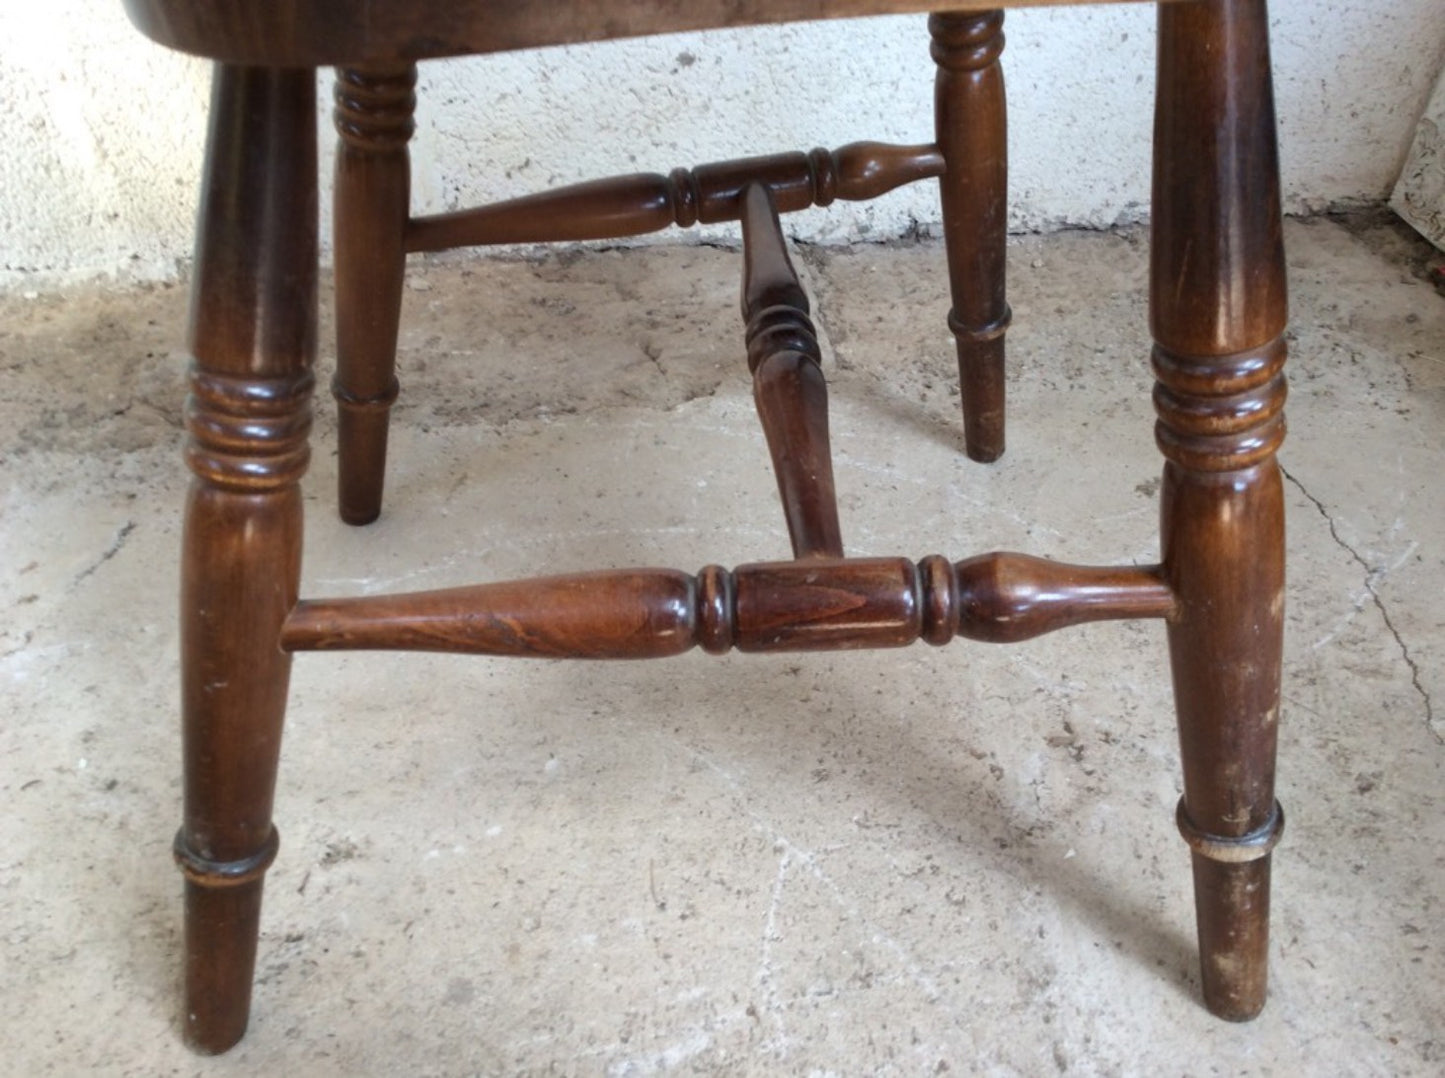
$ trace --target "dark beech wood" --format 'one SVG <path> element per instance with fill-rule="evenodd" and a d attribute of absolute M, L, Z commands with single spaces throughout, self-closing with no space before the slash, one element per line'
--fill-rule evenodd
<path fill-rule="evenodd" d="M 186 1037 L 202 1052 L 223 1052 L 241 1037 L 247 1025 L 264 871 L 277 850 L 271 812 L 291 659 L 278 647 L 281 625 L 297 600 L 303 507 L 298 483 L 307 465 L 316 316 L 317 205 L 314 72 L 216 66 L 194 280 L 188 462 L 194 476 L 185 513 L 181 586 L 184 818 L 174 849 L 186 880 Z"/>
<path fill-rule="evenodd" d="M 843 550 L 831 458 L 826 381 L 821 370 L 821 356 L 806 297 L 790 259 L 769 188 L 755 183 L 743 192 L 742 222 L 744 250 L 742 305 L 749 367 L 753 374 L 755 403 L 765 433 L 795 558 L 843 557 Z"/>
<path fill-rule="evenodd" d="M 1161 501 L 1164 570 L 1179 604 L 1169 635 L 1184 771 L 1180 824 L 1192 848 L 1204 996 L 1211 1012 L 1234 1021 L 1252 1018 L 1266 1002 L 1270 854 L 1283 822 L 1274 798 L 1276 736 L 1279 717 L 1284 593 L 1284 507 L 1275 452 L 1284 436 L 1286 291 L 1266 12 L 1264 0 L 1203 0 L 1160 9 L 1151 276 L 1151 306 L 1159 445 L 1166 458 Z"/>
<path fill-rule="evenodd" d="M 313 67 L 487 53 L 665 33 L 825 19 L 944 10 L 966 11 L 998 8 L 998 0 L 589 0 L 577 3 L 542 3 L 530 0 L 268 0 L 122 0 L 133 24 L 154 40 L 175 49 L 230 62 Z M 1122 0 L 1011 0 L 1010 7 L 1076 6 Z"/>
<path fill-rule="evenodd" d="M 820 149 L 731 160 L 663 173 L 639 173 L 572 185 L 472 209 L 412 219 L 407 236 L 407 250 L 418 252 L 497 244 L 567 242 L 631 237 L 670 228 L 739 220 L 742 190 L 753 183 L 769 187 L 777 212 L 792 212 L 833 202 L 870 200 L 906 184 L 943 174 L 943 158 L 934 145 L 898 145 L 859 141 L 832 151 Z"/>
<path fill-rule="evenodd" d="M 394 370 L 402 297 L 410 191 L 410 168 L 407 145 L 413 131 L 416 69 L 414 64 L 339 69 L 336 75 L 334 121 L 339 136 L 335 161 L 334 220 L 337 344 L 337 368 L 332 387 L 338 410 L 338 496 L 340 517 L 349 524 L 368 524 L 379 515 L 382 501 L 390 408 L 399 393 Z"/>
<path fill-rule="evenodd" d="M 1085 622 L 1134 618 L 1168 618 L 1174 613 L 1175 599 L 1157 567 L 1079 567 L 1013 553 L 991 553 L 953 564 L 936 555 L 915 563 L 903 558 L 826 559 L 745 565 L 733 571 L 710 565 L 695 577 L 669 569 L 633 569 L 531 579 L 401 595 L 301 601 L 286 622 L 281 639 L 286 650 L 409 650 L 536 658 L 627 659 L 671 657 L 699 645 L 709 652 L 821 651 L 901 647 L 920 639 L 942 646 L 957 635 L 979 641 L 1014 642 Z"/>
<path fill-rule="evenodd" d="M 246 1029 L 264 875 L 279 846 L 271 817 L 291 651 L 381 648 L 542 657 L 637 658 L 684 652 L 828 650 L 968 639 L 1012 642 L 1071 625 L 1120 617 L 1167 620 L 1186 788 L 1175 818 L 1193 861 L 1205 1003 L 1225 1019 L 1251 1018 L 1265 1002 L 1270 856 L 1284 823 L 1273 793 L 1284 589 L 1283 500 L 1275 454 L 1283 437 L 1285 290 L 1265 0 L 1195 0 L 1160 4 L 1150 300 L 1158 443 L 1165 456 L 1160 567 L 1086 568 L 999 552 L 965 560 L 843 559 L 827 444 L 826 396 L 806 300 L 789 263 L 776 214 L 841 198 L 867 198 L 917 178 L 940 178 L 969 455 L 987 460 L 1003 452 L 1004 217 L 1006 169 L 1001 17 L 996 0 L 602 0 L 572 4 L 482 0 L 124 0 L 134 22 L 158 41 L 217 59 L 196 257 L 188 463 L 194 475 L 186 510 L 181 579 L 184 811 L 174 848 L 186 888 L 186 1038 L 202 1052 L 225 1051 Z M 338 64 L 337 255 L 343 518 L 363 523 L 379 510 L 404 254 L 453 245 L 626 235 L 691 222 L 742 218 L 747 247 L 744 304 L 749 362 L 798 560 L 687 574 L 655 568 L 564 576 L 390 597 L 298 601 L 302 504 L 298 484 L 307 464 L 316 316 L 316 177 L 313 68 Z M 416 59 L 654 33 L 930 9 L 937 112 L 934 146 L 863 144 L 607 180 L 472 211 L 408 221 L 407 160 Z"/>
<path fill-rule="evenodd" d="M 948 324 L 956 339 L 967 455 L 986 463 L 998 459 L 1005 449 L 1005 333 L 1011 317 L 1005 296 L 1007 217 L 1007 139 L 1005 90 L 1000 58 L 1004 45 L 1002 10 L 975 14 L 935 14 L 930 17 L 931 51 L 937 67 L 934 102 L 937 143 L 947 165 L 939 186 L 952 301 Z"/>

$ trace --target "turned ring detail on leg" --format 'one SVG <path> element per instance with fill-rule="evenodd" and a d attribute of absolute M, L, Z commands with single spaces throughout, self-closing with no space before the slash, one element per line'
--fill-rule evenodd
<path fill-rule="evenodd" d="M 173 856 L 178 866 L 188 881 L 207 888 L 223 888 L 243 885 L 261 879 L 276 857 L 279 847 L 279 833 L 273 825 L 260 848 L 250 856 L 232 861 L 217 861 L 207 858 L 190 848 L 185 839 L 184 829 L 178 831 L 173 846 Z"/>
<path fill-rule="evenodd" d="M 1229 864 L 1241 864 L 1261 859 L 1269 855 L 1280 839 L 1284 828 L 1284 813 L 1278 799 L 1274 802 L 1270 815 L 1261 826 L 1243 835 L 1234 837 L 1209 834 L 1197 828 L 1188 816 L 1184 799 L 1180 798 L 1176 814 L 1176 822 L 1181 835 L 1194 853 L 1212 861 Z"/>

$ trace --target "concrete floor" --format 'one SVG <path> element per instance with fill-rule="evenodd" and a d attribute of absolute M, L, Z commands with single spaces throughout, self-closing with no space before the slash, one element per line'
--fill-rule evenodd
<path fill-rule="evenodd" d="M 227 1058 L 199 1060 L 178 1042 L 179 882 L 168 852 L 178 813 L 175 561 L 180 526 L 183 287 L 0 300 L 0 662 L 8 714 L 0 730 L 0 1073 L 19 1075 L 899 1074 L 1438 1075 L 1445 1071 L 1445 602 L 1445 301 L 1411 272 L 1421 253 L 1394 229 L 1318 219 L 1289 225 L 1295 324 L 1287 467 L 1291 562 L 1280 793 L 1291 823 L 1276 857 L 1271 1004 L 1252 1025 L 1217 1022 L 1199 1005 L 1187 853 L 1172 824 L 1181 775 L 1158 625 L 1084 627 L 1025 644 L 852 654 L 585 665 L 406 656 L 304 656 L 297 661 L 277 812 L 283 850 L 270 876 L 251 1033 Z M 734 564 L 788 554 L 740 353 L 735 252 L 694 247 L 560 255 L 537 262 L 422 262 L 410 281 L 387 513 L 374 527 L 351 531 L 333 517 L 334 425 L 327 408 L 318 421 L 303 592 L 372 593 L 601 566 Z M 962 458 L 938 244 L 801 253 L 825 337 L 845 535 L 851 553 L 953 556 L 1006 548 L 1082 562 L 1154 561 L 1159 461 L 1151 436 L 1142 232 L 1028 238 L 1012 247 L 1011 450 L 991 468 Z"/>

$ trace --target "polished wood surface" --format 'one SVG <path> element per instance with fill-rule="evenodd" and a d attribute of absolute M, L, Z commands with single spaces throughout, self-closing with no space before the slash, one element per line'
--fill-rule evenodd
<path fill-rule="evenodd" d="M 408 227 L 407 250 L 418 252 L 497 244 L 568 242 L 630 237 L 670 228 L 739 220 L 742 210 L 741 192 L 751 184 L 768 187 L 777 212 L 787 213 L 834 202 L 870 200 L 906 184 L 943 175 L 945 161 L 934 145 L 903 146 L 861 141 L 830 151 L 822 149 L 733 160 L 663 173 L 642 173 L 586 182 L 472 209 L 414 218 Z"/>
<path fill-rule="evenodd" d="M 333 233 L 336 289 L 337 367 L 332 387 L 338 410 L 338 511 L 345 522 L 359 525 L 374 521 L 381 511 L 390 409 L 399 392 L 395 362 L 402 298 L 410 204 L 410 165 L 407 146 L 414 127 L 416 67 L 410 64 L 339 69 L 336 75 L 334 121 L 338 136 L 335 166 Z"/>
<path fill-rule="evenodd" d="M 298 483 L 307 466 L 316 317 L 317 208 L 314 79 L 312 72 L 220 67 L 216 68 L 194 278 L 188 461 L 194 476 L 185 512 L 181 588 L 184 813 L 174 852 L 186 878 L 185 1037 L 202 1052 L 222 1051 L 240 1038 L 247 1024 L 264 872 L 278 846 L 271 815 L 291 659 L 278 648 L 281 626 L 298 599 L 303 501 Z"/>
<path fill-rule="evenodd" d="M 663 33 L 826 19 L 945 10 L 965 11 L 998 8 L 997 0 L 601 0 L 578 3 L 551 0 L 267 0 L 123 0 L 133 24 L 156 41 L 175 49 L 233 63 L 312 67 L 486 53 Z M 1011 8 L 1130 2 L 1142 0 L 1012 0 Z"/>
<path fill-rule="evenodd" d="M 769 188 L 755 183 L 743 195 L 744 270 L 742 296 L 748 364 L 753 376 L 755 402 L 768 444 L 795 558 L 842 557 L 843 551 L 831 457 L 826 383 L 821 368 L 821 353 L 809 312 L 809 303 L 790 260 Z"/>
<path fill-rule="evenodd" d="M 1150 297 L 1159 445 L 1166 458 L 1161 499 L 1161 536 L 1165 573 L 1180 605 L 1168 631 L 1186 787 L 1178 816 L 1192 851 L 1204 997 L 1212 1012 L 1235 1021 L 1255 1016 L 1265 1004 L 1267 981 L 1270 854 L 1283 822 L 1274 799 L 1275 751 L 1280 702 L 1284 591 L 1284 505 L 1275 452 L 1284 437 L 1286 290 L 1266 6 L 1263 0 L 1217 0 L 1160 9 Z M 1257 856 L 1244 860 L 1222 855 L 1247 835 Z"/>
<path fill-rule="evenodd" d="M 1170 618 L 1175 612 L 1175 599 L 1159 568 L 1071 566 L 1013 553 L 990 553 L 953 564 L 937 555 L 915 563 L 903 558 L 815 559 L 741 566 L 732 572 L 712 565 L 693 577 L 671 569 L 638 569 L 559 576 L 402 595 L 302 601 L 283 627 L 282 645 L 289 650 L 409 650 L 536 658 L 631 659 L 672 657 L 699 645 L 709 652 L 825 651 L 901 647 L 922 639 L 939 646 L 958 636 L 988 642 L 1016 642 L 1086 622 L 1132 618 Z"/>
<path fill-rule="evenodd" d="M 1150 296 L 1158 444 L 1165 458 L 1159 567 L 1087 567 L 1001 552 L 965 559 L 843 558 L 817 331 L 783 237 L 778 213 L 939 178 L 969 455 L 988 461 L 1003 451 L 1004 221 L 1008 178 L 998 5 L 810 0 L 604 0 L 591 4 L 493 3 L 128 0 L 133 18 L 162 41 L 251 65 L 217 64 L 196 259 L 188 462 L 193 473 L 182 551 L 184 814 L 174 853 L 186 877 L 186 1036 L 200 1051 L 223 1051 L 243 1035 L 248 1016 L 263 876 L 279 845 L 271 815 L 291 651 L 377 648 L 557 658 L 662 658 L 697 646 L 711 652 L 829 650 L 969 639 L 1005 644 L 1081 623 L 1122 618 L 1163 619 L 1168 633 L 1186 789 L 1175 818 L 1193 861 L 1204 1000 L 1214 1014 L 1251 1018 L 1265 1002 L 1271 853 L 1284 827 L 1273 786 L 1279 706 L 1284 573 L 1283 497 L 1275 454 L 1284 435 L 1285 286 L 1265 0 L 1198 0 L 1160 5 Z M 301 476 L 307 466 L 316 318 L 316 163 L 313 65 L 338 60 L 336 228 L 342 517 L 359 524 L 379 513 L 404 263 L 408 249 L 624 234 L 704 220 L 742 220 L 745 348 L 795 559 L 687 574 L 663 568 L 583 573 L 395 596 L 300 600 Z M 418 57 L 693 28 L 909 10 L 941 5 L 929 24 L 936 71 L 936 143 L 914 147 L 863 143 L 606 180 L 442 217 L 410 219 L 408 151 Z"/>
<path fill-rule="evenodd" d="M 998 459 L 1005 449 L 1005 333 L 1011 317 L 1006 297 L 1007 183 L 1006 99 L 1000 58 L 1004 47 L 1002 10 L 975 14 L 935 14 L 928 20 L 936 66 L 935 117 L 938 146 L 946 163 L 940 189 L 952 302 L 947 322 L 956 339 L 967 452 L 972 459 L 987 463 Z"/>
<path fill-rule="evenodd" d="M 745 234 L 759 235 L 756 212 L 749 226 L 744 190 L 762 188 L 774 215 L 845 200 L 871 200 L 902 185 L 943 175 L 944 159 L 936 146 L 857 142 L 842 147 L 726 160 L 688 169 L 605 178 L 457 212 L 409 218 L 406 149 L 414 106 L 415 65 L 397 64 L 343 69 L 337 83 L 338 146 L 335 218 L 337 261 L 338 374 L 333 386 L 340 414 L 340 516 L 350 524 L 367 524 L 381 513 L 389 411 L 400 389 L 393 370 L 405 254 L 495 244 L 561 242 L 622 238 L 669 228 L 743 220 Z M 825 394 L 820 370 L 783 370 L 797 360 L 779 356 L 759 370 L 757 357 L 749 358 L 770 446 L 787 426 L 779 412 L 792 413 L 784 398 L 811 401 L 803 434 L 823 450 L 816 474 L 832 499 L 831 465 L 827 463 Z M 836 523 L 817 525 L 830 530 L 804 542 L 815 552 L 841 555 Z M 796 507 L 813 494 L 784 493 L 785 504 Z M 790 529 L 800 526 L 789 509 Z"/>

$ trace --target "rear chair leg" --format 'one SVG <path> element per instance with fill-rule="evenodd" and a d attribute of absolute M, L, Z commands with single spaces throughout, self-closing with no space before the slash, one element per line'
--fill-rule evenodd
<path fill-rule="evenodd" d="M 280 627 L 297 600 L 302 530 L 300 479 L 307 465 L 316 316 L 316 149 L 314 72 L 216 66 L 193 292 L 189 465 L 194 475 L 185 515 L 181 591 L 184 817 L 174 850 L 186 881 L 186 1038 L 200 1052 L 221 1053 L 239 1040 L 247 1025 L 264 874 L 278 847 L 271 812 L 291 660 L 280 648 Z"/>
<path fill-rule="evenodd" d="M 1005 333 L 1011 318 L 1005 295 L 1007 203 L 1007 127 L 1004 82 L 1000 59 L 1004 44 L 1002 10 L 979 13 L 931 15 L 932 55 L 938 67 L 935 90 L 936 139 L 947 169 L 939 181 L 952 301 L 948 324 L 956 338 L 967 454 L 977 462 L 998 460 L 1005 448 Z"/>
<path fill-rule="evenodd" d="M 1265 0 L 1205 0 L 1187 4 L 1161 4 L 1152 227 L 1151 306 L 1159 445 L 1166 458 L 1161 507 L 1164 568 L 1178 603 L 1169 636 L 1184 772 L 1178 823 L 1192 851 L 1204 997 L 1211 1012 L 1233 1021 L 1254 1017 L 1264 1005 L 1267 979 L 1270 854 L 1284 823 L 1274 796 L 1275 754 L 1280 698 L 1284 573 L 1283 496 L 1275 453 L 1284 435 L 1286 293 Z"/>
<path fill-rule="evenodd" d="M 334 233 L 338 367 L 332 389 L 338 406 L 339 474 L 339 513 L 344 522 L 360 526 L 375 520 L 380 513 L 384 483 L 389 413 L 398 393 L 395 366 L 409 215 L 410 169 L 407 145 L 414 128 L 416 66 L 397 64 L 337 69 L 334 118 L 339 137 L 335 169 Z"/>

